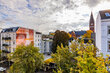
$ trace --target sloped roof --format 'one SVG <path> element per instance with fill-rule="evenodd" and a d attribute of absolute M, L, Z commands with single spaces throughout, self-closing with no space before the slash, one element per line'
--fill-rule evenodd
<path fill-rule="evenodd" d="M 93 13 L 91 11 L 90 21 L 89 22 L 89 26 L 92 22 L 94 25 L 94 20 Z"/>
<path fill-rule="evenodd" d="M 110 19 L 110 8 L 109 10 L 105 10 L 99 11 L 101 18 L 102 19 Z"/>
<path fill-rule="evenodd" d="M 84 35 L 86 32 L 87 31 L 75 31 L 75 35 L 78 36 Z"/>
<path fill-rule="evenodd" d="M 40 32 L 36 32 L 36 34 L 43 34 Z"/>
<path fill-rule="evenodd" d="M 8 32 L 16 32 L 17 31 L 19 27 L 13 27 L 9 28 L 6 28 L 1 31 L 1 33 Z"/>

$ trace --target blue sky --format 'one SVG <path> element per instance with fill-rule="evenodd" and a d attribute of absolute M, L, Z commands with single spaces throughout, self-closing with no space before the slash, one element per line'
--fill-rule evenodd
<path fill-rule="evenodd" d="M 109 0 L 0 0 L 0 22 L 1 28 L 14 27 L 19 26 L 23 27 L 32 28 L 36 30 L 44 33 L 48 33 L 50 31 L 54 31 L 58 29 L 61 30 L 69 31 L 76 30 L 88 30 L 88 25 L 91 11 L 92 11 L 94 15 L 94 19 L 96 19 L 97 15 L 99 10 L 110 9 L 110 4 Z"/>

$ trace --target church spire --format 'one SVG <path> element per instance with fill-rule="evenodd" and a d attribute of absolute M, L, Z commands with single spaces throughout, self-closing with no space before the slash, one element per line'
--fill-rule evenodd
<path fill-rule="evenodd" d="M 89 22 L 89 29 L 93 31 L 94 33 L 94 22 L 93 13 L 91 11 L 91 14 Z"/>

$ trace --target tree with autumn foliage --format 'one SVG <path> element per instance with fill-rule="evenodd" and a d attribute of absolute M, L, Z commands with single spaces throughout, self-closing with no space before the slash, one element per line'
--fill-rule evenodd
<path fill-rule="evenodd" d="M 0 49 L 0 57 L 2 52 Z"/>
<path fill-rule="evenodd" d="M 75 68 L 76 64 L 76 62 L 74 58 L 75 58 L 75 55 L 71 53 L 68 47 L 66 46 L 65 48 L 62 44 L 60 48 L 58 45 L 57 50 L 58 51 L 54 54 L 52 54 L 52 57 L 54 61 L 57 65 L 58 70 L 62 70 L 63 72 L 64 73 L 69 73 L 70 71 L 71 66 L 73 68 Z"/>
<path fill-rule="evenodd" d="M 106 63 L 104 57 L 100 54 L 96 56 L 96 50 L 98 50 L 94 47 L 95 46 L 90 44 L 92 43 L 85 44 L 82 42 L 77 46 L 77 50 L 76 48 L 78 56 L 74 58 L 77 60 L 77 67 L 76 71 L 80 73 L 108 73 L 106 66 Z M 73 73 L 75 72 L 70 71 Z M 109 61 L 108 59 L 107 62 Z"/>
<path fill-rule="evenodd" d="M 60 73 L 108 73 L 106 66 L 107 64 L 110 65 L 110 62 L 108 57 L 104 59 L 104 57 L 100 54 L 96 55 L 96 54 L 98 51 L 98 49 L 94 47 L 95 46 L 90 43 L 92 42 L 90 42 L 86 44 L 84 44 L 83 39 L 79 44 L 78 42 L 77 40 L 71 43 L 73 44 L 69 47 L 71 48 L 67 47 L 62 47 L 64 46 L 58 47 L 58 48 L 56 53 L 52 55 L 52 57 L 54 61 L 57 65 L 58 67 L 57 72 Z"/>
<path fill-rule="evenodd" d="M 54 63 L 54 60 L 51 58 L 48 59 L 44 61 L 45 64 Z"/>
<path fill-rule="evenodd" d="M 39 53 L 39 49 L 36 47 L 35 47 L 31 44 L 27 46 L 21 45 L 22 46 L 17 46 L 16 50 L 14 50 L 16 51 L 12 53 L 9 57 L 10 60 L 14 61 L 14 65 L 13 63 L 12 66 L 10 68 L 10 73 L 35 73 L 36 68 L 37 69 L 40 69 L 42 66 L 44 61 L 43 54 Z"/>
<path fill-rule="evenodd" d="M 94 32 L 90 30 L 87 30 L 85 34 L 84 33 L 83 38 L 91 38 L 91 34 Z"/>
<path fill-rule="evenodd" d="M 52 48 L 52 52 L 55 53 L 57 49 L 57 46 L 61 46 L 61 42 L 62 43 L 64 47 L 69 45 L 68 44 L 69 37 L 68 33 L 67 33 L 64 31 L 57 30 L 55 33 L 55 34 L 53 38 Z"/>

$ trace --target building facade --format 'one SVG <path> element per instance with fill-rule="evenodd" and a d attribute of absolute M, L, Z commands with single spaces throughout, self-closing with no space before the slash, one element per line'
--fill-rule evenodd
<path fill-rule="evenodd" d="M 52 40 L 48 38 L 43 38 L 42 43 L 42 53 L 46 54 L 50 54 L 51 53 L 52 45 Z"/>
<path fill-rule="evenodd" d="M 40 49 L 40 53 L 42 53 L 42 33 L 34 31 L 34 46 L 39 48 Z"/>
<path fill-rule="evenodd" d="M 41 43 L 41 37 L 42 37 L 40 33 L 40 36 L 37 31 L 37 33 L 32 29 L 25 28 L 21 27 L 13 27 L 11 28 L 7 28 L 2 30 L 1 33 L 1 50 L 7 53 L 14 52 L 16 47 L 17 46 L 22 44 L 27 45 L 31 44 L 30 43 L 34 44 L 35 48 L 36 47 L 42 48 L 40 47 L 42 46 L 38 45 L 39 44 Z M 37 46 L 36 43 L 38 43 Z M 39 35 L 39 37 L 37 36 Z"/>
<path fill-rule="evenodd" d="M 110 55 L 110 10 L 102 10 L 104 11 L 99 11 L 96 21 L 96 46 L 100 51 L 101 54 L 102 52 L 105 58 L 107 53 L 108 54 Z"/>
<path fill-rule="evenodd" d="M 0 38 L 1 38 L 1 34 L 2 28 L 0 28 Z M 0 51 L 1 49 L 1 39 L 0 40 Z"/>

